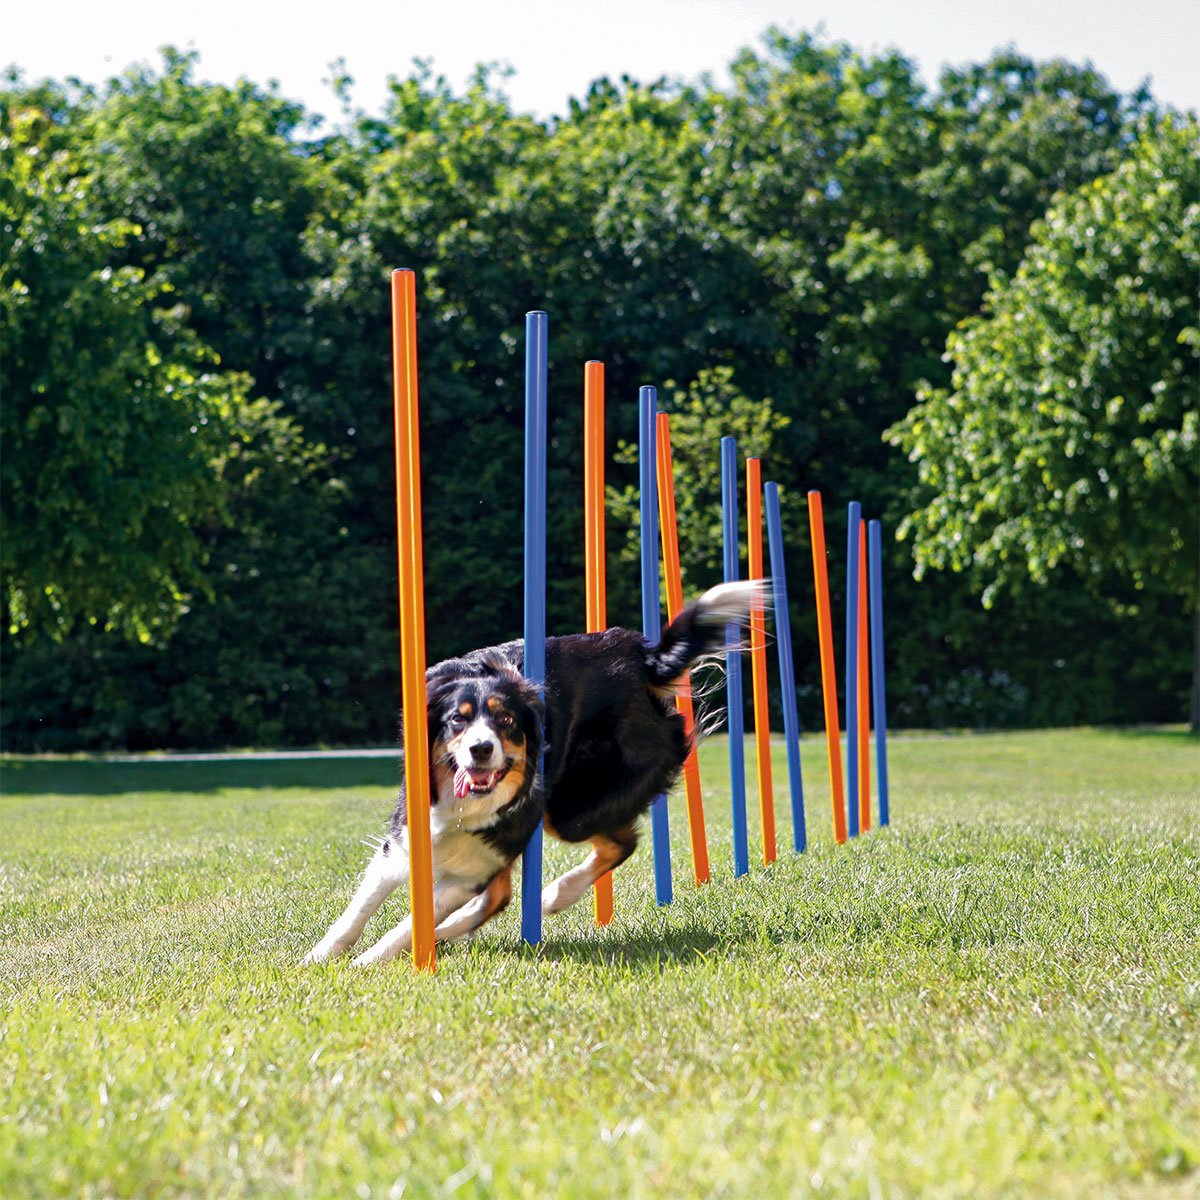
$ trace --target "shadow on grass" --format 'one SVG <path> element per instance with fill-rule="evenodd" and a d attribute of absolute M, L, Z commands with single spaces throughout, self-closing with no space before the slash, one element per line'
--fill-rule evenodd
<path fill-rule="evenodd" d="M 63 795 L 107 795 L 170 792 L 204 793 L 227 790 L 301 788 L 316 790 L 371 787 L 398 787 L 401 769 L 397 758 L 366 758 L 251 760 L 234 758 L 220 761 L 188 762 L 154 759 L 133 763 L 117 763 L 92 760 L 9 760 L 0 765 L 0 796 Z"/>
<path fill-rule="evenodd" d="M 557 961 L 569 960 L 600 966 L 623 965 L 642 968 L 693 961 L 698 957 L 706 957 L 729 944 L 729 932 L 693 925 L 686 928 L 668 931 L 652 930 L 605 934 L 596 938 L 548 938 L 535 950 L 528 950 L 544 960 Z"/>

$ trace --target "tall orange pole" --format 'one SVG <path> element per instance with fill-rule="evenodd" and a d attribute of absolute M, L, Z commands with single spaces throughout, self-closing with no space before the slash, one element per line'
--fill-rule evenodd
<path fill-rule="evenodd" d="M 764 865 L 770 865 L 777 858 L 775 820 L 771 766 L 766 647 L 764 610 L 760 604 L 755 604 L 751 612 L 751 660 L 757 772 L 761 821 Z M 763 579 L 761 462 L 756 458 L 746 458 L 747 497 L 748 577 L 751 581 Z"/>
<path fill-rule="evenodd" d="M 607 628 L 606 604 L 604 459 L 605 453 L 604 364 L 590 359 L 584 366 L 584 461 L 585 513 L 585 583 L 587 632 L 599 632 Z M 594 886 L 594 911 L 596 924 L 603 927 L 613 920 L 614 908 L 612 872 L 608 872 L 597 879 Z"/>
<path fill-rule="evenodd" d="M 430 774 L 425 673 L 424 599 L 419 437 L 415 273 L 400 268 L 391 273 L 395 442 L 397 497 L 399 602 L 403 733 L 410 867 L 410 897 L 413 936 L 412 951 L 416 970 L 436 971 L 430 819 Z"/>
<path fill-rule="evenodd" d="M 830 780 L 834 836 L 837 843 L 844 843 L 847 837 L 844 787 L 842 770 L 835 669 L 834 665 L 827 561 L 822 506 L 819 492 L 810 490 L 807 494 L 814 573 L 824 712 Z"/>
<path fill-rule="evenodd" d="M 668 413 L 656 413 L 657 481 L 668 617 L 672 621 L 683 608 L 681 570 L 678 542 L 673 476 L 673 466 Z M 685 794 L 695 882 L 698 886 L 709 882 L 710 874 L 697 753 L 693 745 L 684 765 Z M 689 675 L 678 685 L 676 701 L 690 739 L 694 730 L 694 714 Z"/>
<path fill-rule="evenodd" d="M 859 776 L 860 786 L 859 825 L 860 831 L 870 830 L 870 709 L 867 557 L 867 533 L 865 521 L 860 521 L 859 556 L 859 585 L 858 608 L 859 632 L 858 690 Z"/>

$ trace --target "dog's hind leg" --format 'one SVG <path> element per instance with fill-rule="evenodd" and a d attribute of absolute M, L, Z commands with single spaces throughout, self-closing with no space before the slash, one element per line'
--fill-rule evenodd
<path fill-rule="evenodd" d="M 511 866 L 505 868 L 492 879 L 483 892 L 454 912 L 435 928 L 436 941 L 449 941 L 472 935 L 487 921 L 504 909 L 510 902 L 512 893 L 511 870 Z"/>
<path fill-rule="evenodd" d="M 398 886 L 407 880 L 409 873 L 409 860 L 406 834 L 399 839 L 392 837 L 385 840 L 371 860 L 353 897 L 345 910 L 303 960 L 305 964 L 320 963 L 344 954 L 359 938 L 367 922 Z"/>
<path fill-rule="evenodd" d="M 367 950 L 353 960 L 353 966 L 365 966 L 389 960 L 412 949 L 412 919 L 411 914 L 385 934 Z M 475 894 L 472 888 L 457 882 L 436 882 L 434 888 L 433 904 L 435 924 L 467 903 Z"/>
<path fill-rule="evenodd" d="M 623 863 L 633 852 L 637 844 L 636 827 L 630 826 L 591 838 L 592 852 L 580 865 L 567 872 L 545 888 L 542 894 L 542 911 L 545 916 L 560 912 L 576 903 L 600 877 Z"/>

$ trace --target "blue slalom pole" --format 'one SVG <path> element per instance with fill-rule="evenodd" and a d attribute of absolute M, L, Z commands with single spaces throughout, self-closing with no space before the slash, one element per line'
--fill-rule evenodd
<path fill-rule="evenodd" d="M 792 649 L 779 495 L 777 483 L 767 481 L 764 490 L 775 619 L 775 625 L 782 694 L 784 729 L 789 772 L 794 850 L 798 853 L 806 850 L 806 832 L 799 738 L 800 730 L 796 702 L 794 666 Z"/>
<path fill-rule="evenodd" d="M 525 402 L 524 583 L 524 675 L 544 689 L 545 678 L 546 514 L 547 383 L 548 373 L 548 318 L 544 311 L 526 313 Z M 522 903 L 521 934 L 527 945 L 541 942 L 542 827 L 539 822 L 522 856 L 521 899 Z M 538 765 L 539 777 L 543 771 L 544 759 Z"/>
<path fill-rule="evenodd" d="M 639 453 L 640 535 L 643 632 L 648 642 L 657 643 L 661 636 L 659 556 L 659 522 L 657 500 L 656 454 L 656 427 L 657 393 L 655 387 L 644 386 L 639 389 Z M 672 903 L 672 880 L 666 795 L 660 793 L 650 806 L 656 899 L 659 906 Z"/>
<path fill-rule="evenodd" d="M 726 629 L 727 719 L 728 723 L 735 878 L 749 872 L 744 746 L 743 692 L 740 651 L 741 635 L 736 626 L 730 624 Z M 735 437 L 722 437 L 721 442 L 722 523 L 724 578 L 726 582 L 738 581 L 739 575 L 737 446 Z"/>
<path fill-rule="evenodd" d="M 847 831 L 850 836 L 858 836 L 860 831 L 859 810 L 858 733 L 858 641 L 859 553 L 861 506 L 859 502 L 853 501 L 848 505 L 847 577 L 846 610 L 847 614 L 845 703 L 847 740 L 847 794 L 848 816 Z"/>
<path fill-rule="evenodd" d="M 879 825 L 889 825 L 889 808 L 886 740 L 886 694 L 885 689 L 882 580 L 882 534 L 880 520 L 871 520 L 868 524 L 871 666 L 875 726 Z"/>

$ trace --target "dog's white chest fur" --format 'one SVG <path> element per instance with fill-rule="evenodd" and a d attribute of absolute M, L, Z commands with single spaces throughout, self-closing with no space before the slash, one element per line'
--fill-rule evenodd
<path fill-rule="evenodd" d="M 440 804 L 431 809 L 431 832 L 434 850 L 433 855 L 434 874 L 437 879 L 455 878 L 478 884 L 485 883 L 505 865 L 505 857 L 461 821 L 462 814 L 453 810 L 443 811 Z"/>

